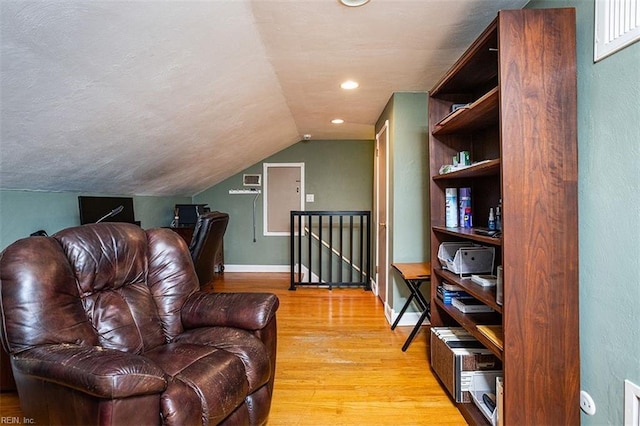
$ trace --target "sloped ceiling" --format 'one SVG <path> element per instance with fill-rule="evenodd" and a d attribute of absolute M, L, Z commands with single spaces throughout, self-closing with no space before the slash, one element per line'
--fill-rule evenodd
<path fill-rule="evenodd" d="M 0 13 L 1 71 L 0 106 L 0 188 L 130 195 L 193 195 L 301 140 L 305 133 L 316 139 L 374 139 L 374 125 L 393 92 L 428 90 L 501 9 L 524 7 L 526 0 L 373 0 L 360 8 L 348 8 L 333 0 L 101 1 L 2 1 Z M 338 84 L 347 79 L 356 79 L 361 85 L 356 91 L 343 91 Z M 336 116 L 346 120 L 341 126 L 329 123 Z"/>

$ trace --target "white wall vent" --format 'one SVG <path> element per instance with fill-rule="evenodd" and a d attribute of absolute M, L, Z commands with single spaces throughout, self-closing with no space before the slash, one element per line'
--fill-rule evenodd
<path fill-rule="evenodd" d="M 630 44 L 640 39 L 640 0 L 595 0 L 595 23 L 594 46 L 594 61 L 596 62 L 608 56 Z"/>

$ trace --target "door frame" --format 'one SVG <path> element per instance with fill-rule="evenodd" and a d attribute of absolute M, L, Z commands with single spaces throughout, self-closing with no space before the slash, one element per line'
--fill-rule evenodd
<path fill-rule="evenodd" d="M 375 205 L 375 240 L 376 244 L 375 257 L 375 277 L 376 279 L 375 292 L 380 298 L 380 289 L 378 285 L 380 274 L 384 274 L 384 278 L 385 286 L 384 290 L 385 294 L 381 298 L 385 306 L 385 315 L 390 310 L 389 299 L 390 299 L 389 270 L 389 217 L 390 213 L 389 208 L 389 186 L 390 178 L 389 173 L 390 169 L 389 160 L 389 120 L 385 120 L 384 124 L 376 135 L 375 158 L 375 163 L 374 168 L 375 176 L 374 180 L 375 186 L 375 196 L 376 200 Z M 383 133 L 385 133 L 384 144 L 385 165 L 384 200 L 381 200 L 380 173 L 380 139 Z M 384 226 L 385 238 L 385 245 L 381 248 L 379 236 L 380 232 L 381 224 L 379 219 L 380 215 L 380 207 L 383 202 L 386 213 L 386 225 Z M 381 254 L 385 254 L 386 264 L 380 266 L 379 261 Z M 380 253 L 382 248 L 385 253 Z"/>
<path fill-rule="evenodd" d="M 282 232 L 268 232 L 268 204 L 269 200 L 268 193 L 268 181 L 269 177 L 268 172 L 269 168 L 281 168 L 288 167 L 300 169 L 300 200 L 299 211 L 305 211 L 305 163 L 301 162 L 297 163 L 263 163 L 263 236 L 290 236 L 290 231 Z"/>

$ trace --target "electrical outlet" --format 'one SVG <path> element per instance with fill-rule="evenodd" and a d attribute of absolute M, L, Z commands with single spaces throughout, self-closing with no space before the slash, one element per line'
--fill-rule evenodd
<path fill-rule="evenodd" d="M 596 412 L 596 408 L 594 400 L 592 398 L 586 391 L 582 390 L 580 393 L 580 408 L 585 414 L 593 416 Z"/>

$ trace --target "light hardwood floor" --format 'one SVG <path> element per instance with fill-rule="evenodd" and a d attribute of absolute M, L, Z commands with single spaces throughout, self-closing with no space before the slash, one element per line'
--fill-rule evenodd
<path fill-rule="evenodd" d="M 393 332 L 384 317 L 383 305 L 372 293 L 359 289 L 332 289 L 301 288 L 295 291 L 289 291 L 288 273 L 228 273 L 217 277 L 213 283 L 215 291 L 249 291 L 272 292 L 280 297 L 280 307 L 277 314 L 278 328 L 278 353 L 275 386 L 269 422 L 270 426 L 285 425 L 466 425 L 464 420 L 434 377 L 427 360 L 427 330 L 424 326 L 405 353 L 400 350 L 412 327 L 398 327 Z M 0 394 L 0 416 L 21 416 L 16 394 Z"/>

